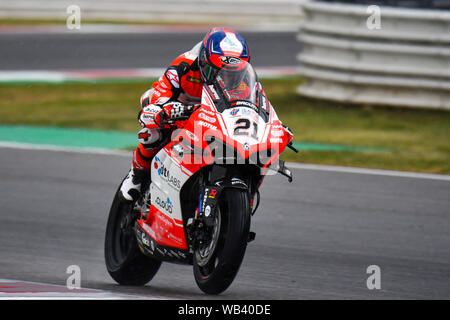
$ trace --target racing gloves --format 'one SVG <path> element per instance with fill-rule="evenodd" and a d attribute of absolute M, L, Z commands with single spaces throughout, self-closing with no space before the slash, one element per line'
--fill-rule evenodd
<path fill-rule="evenodd" d="M 154 119 L 155 123 L 159 125 L 160 127 L 164 127 L 169 124 L 182 120 L 186 120 L 200 105 L 185 105 L 179 102 L 170 102 L 163 105 L 162 110 L 156 115 Z"/>

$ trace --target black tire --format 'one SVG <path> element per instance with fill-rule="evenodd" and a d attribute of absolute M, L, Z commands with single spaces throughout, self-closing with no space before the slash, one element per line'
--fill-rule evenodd
<path fill-rule="evenodd" d="M 195 280 L 199 288 L 204 292 L 208 294 L 219 294 L 226 290 L 232 283 L 241 265 L 246 250 L 251 218 L 248 193 L 246 190 L 238 189 L 225 189 L 222 193 L 219 206 L 221 217 L 221 225 L 219 239 L 213 256 L 206 266 L 200 267 L 195 254 L 193 266 Z"/>
<path fill-rule="evenodd" d="M 119 190 L 117 190 L 111 207 L 107 224 L 105 239 L 105 261 L 108 272 L 115 281 L 121 285 L 142 286 L 146 284 L 155 276 L 161 265 L 161 261 L 145 256 L 140 250 L 137 244 L 134 231 L 134 226 L 137 215 L 133 214 L 133 203 L 124 199 L 121 195 Z M 123 220 L 127 215 L 129 220 Z"/>

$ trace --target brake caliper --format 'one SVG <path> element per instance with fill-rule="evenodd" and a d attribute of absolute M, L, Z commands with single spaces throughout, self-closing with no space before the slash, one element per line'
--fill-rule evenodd
<path fill-rule="evenodd" d="M 187 223 L 188 239 L 191 246 L 194 250 L 200 246 L 211 241 L 211 237 L 216 221 L 217 207 L 219 203 L 219 197 L 222 191 L 226 187 L 233 187 L 247 189 L 248 188 L 244 181 L 238 178 L 233 178 L 230 180 L 217 182 L 213 185 L 205 186 L 199 197 L 199 205 L 194 218 L 190 218 Z"/>

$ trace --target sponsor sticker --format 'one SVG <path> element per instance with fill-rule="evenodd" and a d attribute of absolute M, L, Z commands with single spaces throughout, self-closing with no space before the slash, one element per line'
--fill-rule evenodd
<path fill-rule="evenodd" d="M 188 130 L 185 130 L 185 134 L 193 141 L 198 142 L 199 140 L 199 139 L 195 134 Z"/>
<path fill-rule="evenodd" d="M 216 119 L 212 117 L 207 116 L 205 113 L 201 113 L 199 114 L 199 118 L 200 118 L 211 123 L 215 123 L 216 121 Z"/>
<path fill-rule="evenodd" d="M 168 198 L 165 200 L 163 200 L 159 197 L 157 197 L 155 203 L 156 201 L 156 204 L 165 211 L 169 213 L 170 214 L 172 214 L 173 209 L 173 205 L 169 198 Z"/>
<path fill-rule="evenodd" d="M 161 108 L 157 106 L 153 105 L 149 105 L 147 106 L 143 109 L 143 113 L 152 113 L 154 114 L 159 112 L 160 110 L 161 112 Z"/>
<path fill-rule="evenodd" d="M 272 136 L 276 137 L 280 137 L 284 135 L 284 132 L 281 130 L 272 130 L 271 132 Z"/>
<path fill-rule="evenodd" d="M 200 84 L 201 83 L 201 79 L 197 78 L 194 78 L 188 75 L 186 78 L 187 81 Z"/>
<path fill-rule="evenodd" d="M 178 178 L 171 174 L 159 157 L 155 156 L 155 168 L 157 171 L 158 176 L 159 176 L 163 179 L 171 186 L 177 190 L 177 191 L 181 189 L 181 182 Z"/>
<path fill-rule="evenodd" d="M 238 115 L 240 110 L 239 108 L 234 108 L 230 111 L 230 115 L 233 117 Z"/>
<path fill-rule="evenodd" d="M 203 121 L 199 121 L 198 120 L 197 125 L 208 128 L 213 130 L 217 130 L 217 126 L 213 125 L 208 122 Z"/>
<path fill-rule="evenodd" d="M 222 56 L 221 59 L 222 63 L 232 65 L 238 65 L 241 61 L 240 59 L 235 57 L 229 56 Z"/>
<path fill-rule="evenodd" d="M 176 70 L 172 69 L 169 69 L 166 73 L 166 77 L 175 88 L 179 88 L 180 87 L 178 74 Z"/>
<path fill-rule="evenodd" d="M 150 246 L 150 242 L 147 238 L 146 234 L 143 231 L 141 234 L 141 240 L 144 245 L 148 247 Z"/>
<path fill-rule="evenodd" d="M 217 100 L 218 98 L 219 100 L 219 96 L 215 89 L 213 85 L 209 85 L 208 87 L 210 91 L 213 96 L 213 98 Z"/>
<path fill-rule="evenodd" d="M 217 190 L 215 189 L 211 189 L 211 191 L 208 196 L 208 197 L 213 199 L 215 198 L 217 194 Z"/>
<path fill-rule="evenodd" d="M 257 112 L 258 112 L 258 107 L 252 103 L 247 101 L 241 100 L 239 100 L 234 103 L 235 106 L 244 106 L 252 109 Z"/>
<path fill-rule="evenodd" d="M 282 143 L 282 139 L 280 138 L 270 138 L 270 143 Z"/>

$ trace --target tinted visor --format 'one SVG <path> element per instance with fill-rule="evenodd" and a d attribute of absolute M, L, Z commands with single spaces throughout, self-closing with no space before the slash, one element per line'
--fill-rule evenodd
<path fill-rule="evenodd" d="M 219 71 L 219 69 L 212 66 L 206 63 L 202 63 L 201 61 L 200 66 L 201 72 L 204 79 L 207 84 L 211 84 L 215 79 Z"/>

